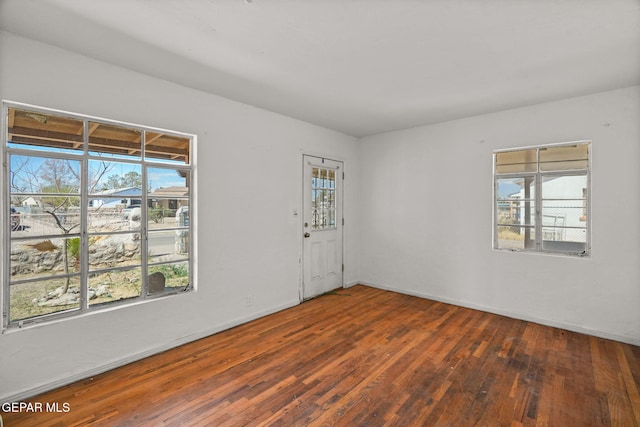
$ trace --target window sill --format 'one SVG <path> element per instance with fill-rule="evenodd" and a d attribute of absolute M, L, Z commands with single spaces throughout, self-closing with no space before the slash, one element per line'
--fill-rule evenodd
<path fill-rule="evenodd" d="M 53 314 L 49 317 L 45 315 L 35 320 L 25 319 L 21 327 L 19 324 L 13 323 L 2 328 L 1 334 L 12 334 L 21 331 L 30 330 L 41 327 L 45 327 L 77 319 L 82 319 L 87 317 L 110 312 L 130 307 L 134 307 L 146 304 L 164 300 L 169 297 L 177 297 L 180 295 L 189 294 L 196 291 L 192 286 L 189 289 L 182 291 L 169 292 L 159 295 L 150 296 L 144 299 L 134 301 L 128 300 L 123 300 L 120 302 L 113 302 L 108 305 L 100 305 L 92 306 L 87 310 L 79 314 L 77 310 L 71 310 L 67 312 Z"/>

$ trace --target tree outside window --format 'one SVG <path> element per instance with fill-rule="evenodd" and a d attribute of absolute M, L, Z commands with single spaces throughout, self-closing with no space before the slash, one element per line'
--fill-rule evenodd
<path fill-rule="evenodd" d="M 8 249 L 4 258 L 4 327 L 20 326 L 62 316 L 69 316 L 141 299 L 173 295 L 192 288 L 191 223 L 180 222 L 175 214 L 157 221 L 150 204 L 168 204 L 169 200 L 188 209 L 191 199 L 191 136 L 81 117 L 38 108 L 7 104 L 4 109 L 7 116 L 3 152 L 9 160 L 4 168 L 6 205 L 11 207 L 11 222 L 8 214 L 3 216 L 3 232 L 8 234 Z M 181 188 L 179 195 L 163 196 L 163 188 Z M 20 221 L 17 227 L 13 222 L 17 214 Z"/>

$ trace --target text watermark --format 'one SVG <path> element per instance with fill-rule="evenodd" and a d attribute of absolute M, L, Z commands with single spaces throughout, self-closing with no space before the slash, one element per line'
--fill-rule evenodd
<path fill-rule="evenodd" d="M 21 401 L 19 402 L 8 402 L 0 404 L 0 413 L 67 413 L 71 411 L 71 405 L 67 402 L 27 402 Z"/>

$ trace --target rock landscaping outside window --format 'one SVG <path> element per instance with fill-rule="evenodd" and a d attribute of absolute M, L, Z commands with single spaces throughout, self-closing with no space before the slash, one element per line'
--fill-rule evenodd
<path fill-rule="evenodd" d="M 4 206 L 10 206 L 3 218 L 3 230 L 9 247 L 3 253 L 3 328 L 20 326 L 63 316 L 71 316 L 108 306 L 142 299 L 176 294 L 192 288 L 192 223 L 189 219 L 192 181 L 191 154 L 194 136 L 103 120 L 7 102 L 4 106 L 6 117 L 2 150 L 8 161 L 3 170 L 3 188 Z"/>

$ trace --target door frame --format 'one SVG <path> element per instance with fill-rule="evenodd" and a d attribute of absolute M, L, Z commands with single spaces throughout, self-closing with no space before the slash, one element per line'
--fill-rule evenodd
<path fill-rule="evenodd" d="M 346 166 L 346 162 L 344 158 L 340 156 L 322 154 L 301 150 L 299 158 L 299 166 L 298 193 L 300 198 L 299 207 L 298 235 L 299 243 L 299 283 L 298 290 L 300 303 L 305 301 L 304 294 L 304 218 L 305 208 L 304 204 L 305 178 L 305 159 L 310 157 L 315 158 L 320 162 L 324 159 L 341 163 L 342 173 L 345 174 Z M 345 177 L 342 180 L 342 190 L 336 201 L 342 203 L 342 216 L 339 221 L 343 221 L 340 238 L 341 240 L 341 254 L 342 264 L 345 265 L 345 227 L 346 223 L 345 216 L 346 209 L 345 199 L 346 190 Z M 345 278 L 346 266 L 342 273 L 341 284 L 341 288 L 345 288 Z"/>

